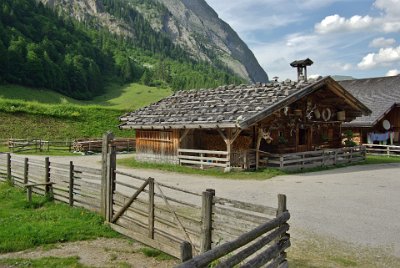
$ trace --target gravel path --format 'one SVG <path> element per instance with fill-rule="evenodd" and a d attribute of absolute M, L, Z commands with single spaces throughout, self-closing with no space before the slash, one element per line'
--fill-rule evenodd
<path fill-rule="evenodd" d="M 322 236 L 330 237 L 352 244 L 370 247 L 376 247 L 387 250 L 400 258 L 400 163 L 362 166 L 355 166 L 327 171 L 304 174 L 281 176 L 263 181 L 221 179 L 212 177 L 174 173 L 155 170 L 130 170 L 133 174 L 144 177 L 153 177 L 158 181 L 199 192 L 209 188 L 215 189 L 218 196 L 272 206 L 277 206 L 277 193 L 285 193 L 288 198 L 288 208 L 291 213 L 291 233 L 293 238 L 305 231 L 315 233 Z M 100 155 L 74 157 L 73 160 L 75 164 L 93 167 L 100 167 Z M 72 157 L 51 157 L 52 161 L 68 163 Z M 131 157 L 133 155 L 118 155 L 118 158 Z M 126 167 L 117 169 L 127 171 Z"/>

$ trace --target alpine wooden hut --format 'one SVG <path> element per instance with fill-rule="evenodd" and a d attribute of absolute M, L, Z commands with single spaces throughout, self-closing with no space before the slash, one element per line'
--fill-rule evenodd
<path fill-rule="evenodd" d="M 340 81 L 340 85 L 365 104 L 372 112 L 370 115 L 365 115 L 357 118 L 351 122 L 344 124 L 344 128 L 352 130 L 358 142 L 363 143 L 399 144 L 400 140 L 399 136 L 400 130 L 400 76 L 359 79 Z"/>
<path fill-rule="evenodd" d="M 258 83 L 249 86 L 245 85 L 236 86 L 232 85 L 209 89 L 180 91 L 153 104 L 122 116 L 121 129 L 134 129 L 136 133 L 136 157 L 138 161 L 163 162 L 209 166 L 219 166 L 227 168 L 236 167 L 248 168 L 263 165 L 263 157 L 268 153 L 280 153 L 301 152 L 326 148 L 337 148 L 342 146 L 341 124 L 370 113 L 369 109 L 329 76 L 318 80 L 298 81 L 287 80 L 282 82 Z"/>

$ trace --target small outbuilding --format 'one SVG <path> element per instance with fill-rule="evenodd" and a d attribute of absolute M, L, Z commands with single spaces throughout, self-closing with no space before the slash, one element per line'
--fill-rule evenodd
<path fill-rule="evenodd" d="M 342 122 L 349 122 L 358 117 L 370 114 L 370 110 L 331 77 L 326 77 L 318 80 L 300 81 L 287 80 L 280 82 L 260 83 L 236 86 L 232 85 L 209 89 L 180 91 L 153 104 L 122 116 L 121 129 L 134 129 L 136 133 L 136 157 L 138 161 L 162 162 L 206 166 L 220 166 L 228 169 L 232 167 L 251 168 L 266 165 L 268 153 L 290 153 L 312 151 L 327 148 L 342 148 Z"/>
<path fill-rule="evenodd" d="M 400 130 L 400 75 L 396 76 L 348 80 L 338 82 L 341 86 L 366 105 L 372 112 L 370 115 L 366 115 L 359 117 L 352 121 L 344 124 L 345 129 L 353 130 L 352 131 L 360 144 L 399 144 L 400 140 L 399 136 Z"/>

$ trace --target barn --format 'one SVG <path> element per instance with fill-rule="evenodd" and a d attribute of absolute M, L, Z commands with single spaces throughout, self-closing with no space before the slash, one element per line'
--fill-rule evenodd
<path fill-rule="evenodd" d="M 400 140 L 399 136 L 400 130 L 400 76 L 359 79 L 340 81 L 339 84 L 367 106 L 373 113 L 359 117 L 352 121 L 344 124 L 344 128 L 352 130 L 359 143 L 364 144 L 399 144 Z"/>
<path fill-rule="evenodd" d="M 349 122 L 356 118 L 370 113 L 369 109 L 329 76 L 318 80 L 307 80 L 300 76 L 298 81 L 287 80 L 236 86 L 232 85 L 209 89 L 180 91 L 151 105 L 121 116 L 121 129 L 134 129 L 136 133 L 136 157 L 138 161 L 157 162 L 205 166 L 221 166 L 228 170 L 233 167 L 250 168 L 266 165 L 268 153 L 292 153 L 319 150 L 325 148 L 337 148 L 342 146 L 341 126 L 345 122 Z"/>

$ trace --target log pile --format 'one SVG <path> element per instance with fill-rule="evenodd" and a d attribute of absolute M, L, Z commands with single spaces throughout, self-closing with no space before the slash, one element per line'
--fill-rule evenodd
<path fill-rule="evenodd" d="M 75 140 L 73 144 L 73 150 L 77 152 L 101 152 L 102 148 L 102 140 L 100 139 L 92 139 L 90 140 Z M 119 152 L 124 151 L 131 151 L 135 150 L 136 146 L 136 142 L 135 139 L 131 138 L 121 138 L 113 140 L 112 145 L 116 146 L 116 150 Z"/>

